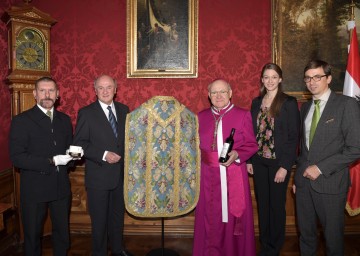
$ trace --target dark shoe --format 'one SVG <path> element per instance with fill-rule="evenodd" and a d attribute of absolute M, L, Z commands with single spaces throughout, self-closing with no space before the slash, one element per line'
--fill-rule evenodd
<path fill-rule="evenodd" d="M 134 255 L 129 252 L 125 250 L 122 250 L 120 253 L 116 254 L 112 254 L 112 256 L 132 256 Z"/>

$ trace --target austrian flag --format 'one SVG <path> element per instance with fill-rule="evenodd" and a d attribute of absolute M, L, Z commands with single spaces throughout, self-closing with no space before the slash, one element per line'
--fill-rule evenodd
<path fill-rule="evenodd" d="M 358 42 L 357 38 L 356 27 L 354 27 L 352 33 L 350 48 L 348 59 L 344 85 L 343 94 L 352 97 L 360 97 L 360 62 Z M 351 217 L 360 213 L 360 159 L 350 167 L 351 186 L 348 193 L 347 198 L 346 209 Z"/>
<path fill-rule="evenodd" d="M 356 31 L 356 27 L 353 28 L 352 34 L 348 59 L 344 85 L 343 94 L 351 97 L 360 96 L 360 62 L 359 51 L 357 35 Z"/>

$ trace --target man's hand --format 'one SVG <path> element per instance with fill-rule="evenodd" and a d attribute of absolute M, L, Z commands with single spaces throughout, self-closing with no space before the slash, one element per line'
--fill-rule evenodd
<path fill-rule="evenodd" d="M 107 152 L 106 157 L 105 155 L 105 159 L 108 163 L 112 163 L 111 164 L 119 162 L 121 158 L 122 157 L 117 154 L 113 152 L 109 152 L 111 151 Z"/>
<path fill-rule="evenodd" d="M 55 166 L 61 165 L 65 165 L 70 161 L 74 159 L 69 155 L 57 155 L 53 157 L 53 161 Z"/>
<path fill-rule="evenodd" d="M 224 163 L 219 163 L 222 165 L 226 167 L 230 166 L 237 158 L 238 160 L 238 155 L 237 151 L 233 150 L 232 151 L 228 153 L 229 157 L 228 161 Z"/>
<path fill-rule="evenodd" d="M 304 172 L 303 175 L 303 177 L 307 178 L 311 180 L 316 180 L 320 174 L 320 172 L 317 166 L 316 165 L 312 165 L 308 167 L 307 168 Z"/>

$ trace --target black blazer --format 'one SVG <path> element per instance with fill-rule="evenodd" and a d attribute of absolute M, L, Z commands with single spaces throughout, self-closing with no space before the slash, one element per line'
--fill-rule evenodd
<path fill-rule="evenodd" d="M 14 117 L 11 124 L 9 141 L 10 153 L 10 158 L 14 165 L 20 169 L 20 191 L 21 199 L 33 202 L 47 202 L 63 198 L 71 193 L 69 180 L 67 170 L 68 166 L 59 166 L 59 173 L 56 166 L 51 165 L 49 159 L 56 155 L 64 155 L 72 142 L 72 125 L 69 116 L 61 112 L 54 110 L 53 119 L 52 123 L 49 118 L 36 104 L 34 107 Z"/>
<path fill-rule="evenodd" d="M 116 138 L 107 117 L 104 112 L 98 100 L 97 101 L 79 110 L 74 138 L 74 145 L 80 146 L 84 149 L 85 165 L 85 186 L 91 188 L 103 190 L 110 190 L 115 188 L 118 184 L 123 182 L 124 156 L 124 141 L 126 116 L 129 111 L 128 107 L 118 102 L 114 102 L 117 117 L 118 127 L 118 137 Z M 119 162 L 115 164 L 110 164 L 102 160 L 105 151 L 115 152 L 122 157 Z"/>
<path fill-rule="evenodd" d="M 279 115 L 275 119 L 274 130 L 274 134 L 275 154 L 278 161 L 279 165 L 289 171 L 290 171 L 295 161 L 297 153 L 297 148 L 299 140 L 299 136 L 300 118 L 298 106 L 296 98 L 288 95 L 282 106 Z M 257 133 L 257 118 L 262 102 L 262 97 L 259 96 L 252 100 L 251 112 L 253 124 L 254 132 L 255 136 Z"/>

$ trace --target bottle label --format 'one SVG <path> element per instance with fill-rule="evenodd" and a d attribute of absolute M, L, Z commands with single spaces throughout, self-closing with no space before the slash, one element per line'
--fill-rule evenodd
<path fill-rule="evenodd" d="M 228 143 L 224 143 L 223 148 L 220 155 L 221 158 L 226 158 L 227 156 L 228 151 L 230 144 Z"/>

